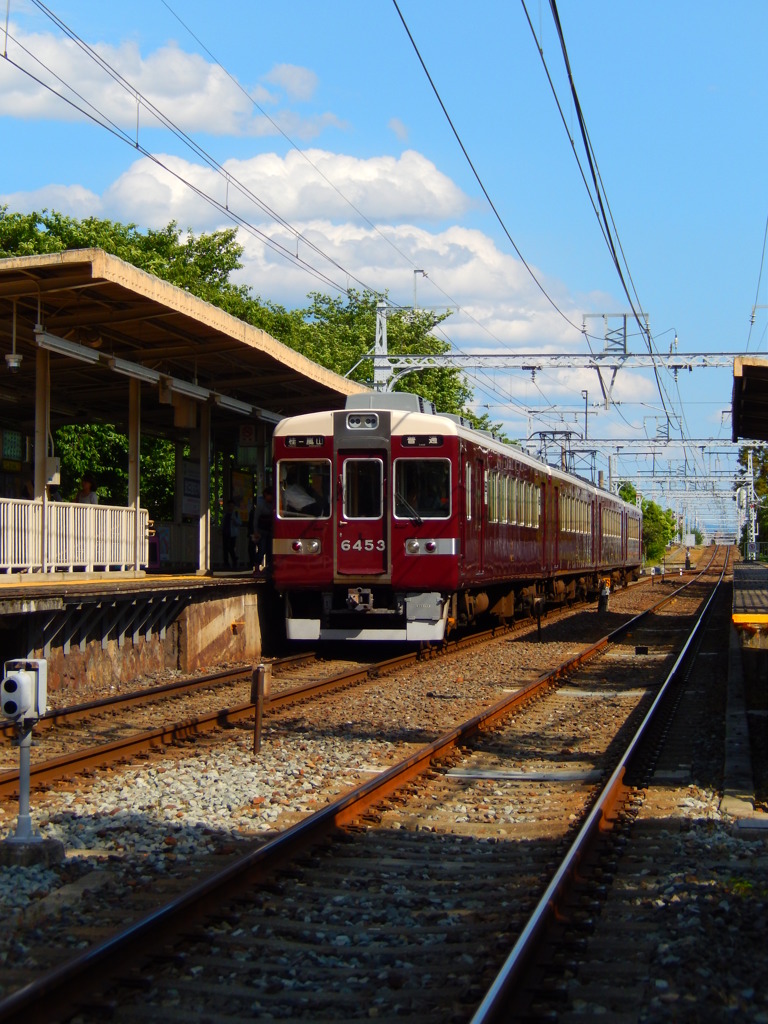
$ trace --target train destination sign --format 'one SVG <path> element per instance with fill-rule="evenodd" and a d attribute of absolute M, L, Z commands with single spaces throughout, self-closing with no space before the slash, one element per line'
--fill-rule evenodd
<path fill-rule="evenodd" d="M 290 436 L 286 438 L 286 447 L 291 448 L 305 448 L 320 447 L 324 444 L 325 438 L 321 435 L 315 436 Z"/>
<path fill-rule="evenodd" d="M 444 442 L 443 436 L 439 435 L 405 435 L 402 442 L 403 447 L 428 447 L 433 448 L 442 446 Z"/>

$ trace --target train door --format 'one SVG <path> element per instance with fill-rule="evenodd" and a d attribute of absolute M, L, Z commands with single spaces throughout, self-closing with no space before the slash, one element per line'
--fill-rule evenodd
<path fill-rule="evenodd" d="M 603 534 L 603 524 L 604 510 L 601 502 L 598 501 L 596 507 L 596 536 L 595 540 L 596 562 L 599 566 L 603 560 L 603 549 L 604 545 Z"/>
<path fill-rule="evenodd" d="M 467 573 L 474 569 L 477 559 L 477 537 L 475 522 L 477 515 L 473 463 L 468 453 L 460 451 L 461 466 L 463 477 L 463 489 L 460 493 L 462 504 L 459 517 L 461 525 L 461 559 L 463 570 Z"/>
<path fill-rule="evenodd" d="M 386 450 L 340 450 L 337 455 L 336 475 L 337 479 L 335 572 L 340 576 L 388 576 L 389 568 L 388 550 L 389 546 L 388 527 L 390 516 L 387 506 L 388 480 Z"/>
<path fill-rule="evenodd" d="M 541 484 L 541 505 L 544 510 L 543 519 L 544 541 L 548 567 L 553 571 L 559 569 L 560 508 L 560 488 L 555 485 L 552 489 L 552 505 L 549 511 L 546 501 L 547 489 L 546 484 Z"/>

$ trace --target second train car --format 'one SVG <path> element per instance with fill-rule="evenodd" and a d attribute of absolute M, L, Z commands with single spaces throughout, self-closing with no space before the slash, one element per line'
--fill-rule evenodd
<path fill-rule="evenodd" d="M 639 509 L 591 483 L 532 458 L 518 448 L 464 425 L 459 417 L 435 413 L 432 406 L 416 395 L 401 393 L 350 395 L 345 408 L 285 418 L 274 430 L 273 449 L 276 504 L 273 543 L 273 583 L 284 599 L 287 637 L 296 640 L 357 640 L 442 641 L 452 630 L 485 617 L 498 620 L 597 594 L 602 579 L 609 575 L 616 586 L 636 574 L 641 562 L 642 521 Z"/>

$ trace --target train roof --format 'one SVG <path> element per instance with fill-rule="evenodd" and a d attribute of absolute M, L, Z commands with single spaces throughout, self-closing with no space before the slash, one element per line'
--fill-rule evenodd
<path fill-rule="evenodd" d="M 388 410 L 391 414 L 391 436 L 431 433 L 438 429 L 445 435 L 460 437 L 501 455 L 512 456 L 519 462 L 559 480 L 565 480 L 591 493 L 608 495 L 619 503 L 628 504 L 621 498 L 583 478 L 552 466 L 530 455 L 518 446 L 504 442 L 488 433 L 471 427 L 460 416 L 436 412 L 434 405 L 417 395 L 409 393 L 379 393 L 374 392 L 347 396 L 345 410 L 329 410 L 290 417 L 283 420 L 275 427 L 274 437 L 297 433 L 328 436 L 334 434 L 333 417 L 349 410 Z"/>

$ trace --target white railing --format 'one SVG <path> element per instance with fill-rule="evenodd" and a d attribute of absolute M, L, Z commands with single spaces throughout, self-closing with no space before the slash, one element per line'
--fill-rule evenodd
<path fill-rule="evenodd" d="M 47 571 L 103 571 L 142 568 L 147 566 L 149 517 L 147 509 L 139 509 L 139 546 L 137 560 L 135 544 L 135 513 L 133 509 L 119 506 L 78 504 L 67 502 L 47 502 L 44 507 L 42 500 L 0 499 L 0 572 Z"/>

